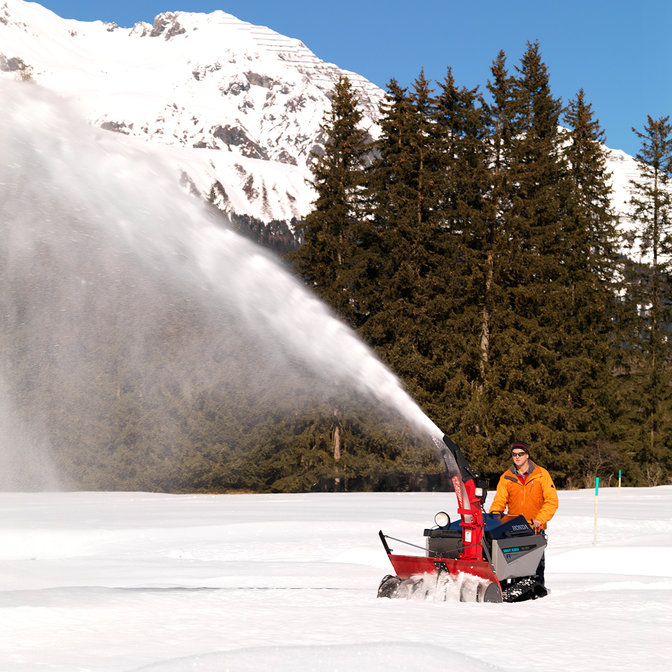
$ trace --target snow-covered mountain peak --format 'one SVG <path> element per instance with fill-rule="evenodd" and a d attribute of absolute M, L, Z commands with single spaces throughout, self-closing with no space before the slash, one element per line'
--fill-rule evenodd
<path fill-rule="evenodd" d="M 224 38 L 228 47 L 236 49 L 248 49 L 252 47 L 270 47 L 274 50 L 281 46 L 288 51 L 307 48 L 298 40 L 286 37 L 266 27 L 253 25 L 221 10 L 217 10 L 207 14 L 179 11 L 162 13 L 156 16 L 152 25 L 142 22 L 133 27 L 134 32 L 138 32 L 139 27 L 149 28 L 148 32 L 140 36 L 161 37 L 166 40 L 181 37 L 188 38 L 199 30 L 201 39 L 206 39 L 214 34 L 219 38 Z"/>
<path fill-rule="evenodd" d="M 206 197 L 214 191 L 217 205 L 227 211 L 254 216 L 261 220 L 301 218 L 309 211 L 314 194 L 309 184 L 311 153 L 320 150 L 323 137 L 320 125 L 330 105 L 329 95 L 340 75 L 349 76 L 364 111 L 363 126 L 375 137 L 379 131 L 376 122 L 383 91 L 361 76 L 319 59 L 301 40 L 285 36 L 266 27 L 253 25 L 221 10 L 206 14 L 179 11 L 160 13 L 151 24 L 143 21 L 127 28 L 100 21 L 86 22 L 63 19 L 36 3 L 19 0 L 0 0 L 0 77 L 28 79 L 73 101 L 92 124 L 163 148 L 166 158 L 194 191 Z M 613 176 L 614 204 L 624 226 L 629 226 L 630 180 L 637 175 L 636 160 L 620 150 L 608 150 L 608 164 Z"/>
<path fill-rule="evenodd" d="M 20 0 L 0 0 L 0 77 L 29 79 L 74 101 L 90 122 L 104 129 L 179 150 L 167 152 L 167 157 L 201 195 L 207 196 L 215 185 L 220 208 L 265 220 L 303 217 L 314 195 L 307 182 L 312 151 L 319 150 L 322 139 L 321 122 L 329 106 L 329 95 L 340 75 L 348 74 L 365 110 L 364 125 L 375 133 L 375 116 L 384 92 L 362 77 L 321 60 L 299 40 L 281 35 L 266 27 L 252 25 L 220 10 L 207 14 L 172 12 L 160 13 L 151 24 L 142 22 L 126 29 L 110 23 L 66 20 L 37 4 Z"/>

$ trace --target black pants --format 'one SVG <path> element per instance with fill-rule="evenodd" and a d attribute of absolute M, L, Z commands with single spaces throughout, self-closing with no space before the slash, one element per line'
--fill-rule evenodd
<path fill-rule="evenodd" d="M 538 566 L 536 570 L 536 574 L 538 581 L 539 585 L 545 586 L 545 579 L 544 575 L 545 571 L 545 552 L 542 556 Z"/>

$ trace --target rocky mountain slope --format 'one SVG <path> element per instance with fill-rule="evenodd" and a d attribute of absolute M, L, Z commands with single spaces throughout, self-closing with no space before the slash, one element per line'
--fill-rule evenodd
<path fill-rule="evenodd" d="M 298 40 L 287 38 L 267 28 L 251 25 L 219 10 L 209 15 L 178 12 L 158 15 L 153 24 L 139 23 L 129 29 L 101 22 L 66 21 L 37 4 L 14 0 L 0 1 L 0 75 L 28 78 L 73 100 L 93 125 L 166 147 L 166 160 L 175 164 L 195 190 L 206 197 L 215 184 L 218 205 L 226 210 L 253 216 L 264 221 L 304 216 L 309 208 L 313 193 L 306 183 L 310 153 L 321 141 L 319 125 L 329 105 L 328 94 L 344 71 L 319 59 Z M 358 74 L 348 72 L 366 113 L 366 127 L 374 127 L 373 117 L 383 92 Z"/>
<path fill-rule="evenodd" d="M 322 143 L 320 124 L 329 105 L 328 94 L 341 74 L 348 74 L 358 94 L 365 114 L 363 125 L 375 136 L 377 106 L 384 92 L 361 76 L 322 61 L 302 43 L 260 26 L 254 26 L 221 11 L 206 14 L 171 12 L 158 15 L 153 24 L 139 23 L 129 29 L 101 22 L 66 21 L 38 4 L 17 0 L 0 0 L 0 76 L 29 79 L 74 101 L 86 118 L 101 128 L 161 147 L 167 162 L 175 167 L 193 191 L 206 198 L 214 186 L 217 206 L 228 212 L 251 216 L 262 221 L 299 219 L 308 212 L 314 194 L 308 184 L 310 153 Z M 614 185 L 614 203 L 627 228 L 628 182 L 637 173 L 634 159 L 621 151 L 609 150 L 609 163 Z"/>

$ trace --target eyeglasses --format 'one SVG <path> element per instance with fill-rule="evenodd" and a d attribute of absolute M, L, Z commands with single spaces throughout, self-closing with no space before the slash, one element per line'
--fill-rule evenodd
<path fill-rule="evenodd" d="M 512 456 L 515 457 L 520 457 L 527 454 L 524 452 L 512 452 Z"/>

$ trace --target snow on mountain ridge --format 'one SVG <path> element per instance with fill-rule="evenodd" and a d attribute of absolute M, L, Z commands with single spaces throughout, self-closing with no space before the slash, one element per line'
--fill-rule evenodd
<path fill-rule="evenodd" d="M 343 70 L 316 57 L 303 43 L 266 28 L 249 24 L 219 10 L 208 15 L 173 11 L 157 15 L 153 24 L 139 23 L 129 29 L 106 23 L 64 20 L 39 5 L 21 0 L 6 0 L 0 7 L 0 74 L 10 78 L 25 72 L 36 82 L 75 102 L 86 118 L 99 127 L 158 144 L 181 147 L 182 153 L 166 152 L 197 190 L 206 197 L 215 184 L 221 208 L 265 220 L 300 218 L 307 213 L 314 194 L 307 182 L 311 152 L 320 147 L 320 124 L 329 105 L 329 94 Z M 348 73 L 369 115 L 365 125 L 375 128 L 373 118 L 383 91 L 355 73 Z"/>
<path fill-rule="evenodd" d="M 155 19 L 149 34 L 152 38 L 163 35 L 166 40 L 198 31 L 218 31 L 216 38 L 220 36 L 219 32 L 224 26 L 229 39 L 234 36 L 238 38 L 231 46 L 243 49 L 254 46 L 259 52 L 274 53 L 283 64 L 292 66 L 328 92 L 341 74 L 347 74 L 354 88 L 361 96 L 363 105 L 369 114 L 375 115 L 377 111 L 371 104 L 371 97 L 375 103 L 381 97 L 378 88 L 359 74 L 343 70 L 333 64 L 322 61 L 299 40 L 285 36 L 265 26 L 258 26 L 241 20 L 221 10 L 217 10 L 207 14 L 194 13 L 178 11 L 159 14 Z M 150 27 L 148 23 L 134 25 L 133 31 L 140 26 Z"/>
<path fill-rule="evenodd" d="M 309 166 L 311 152 L 320 148 L 323 137 L 320 125 L 329 105 L 329 94 L 340 75 L 346 74 L 354 85 L 364 113 L 363 125 L 373 136 L 377 135 L 377 107 L 385 92 L 361 76 L 321 60 L 299 40 L 241 20 L 220 10 L 207 14 L 178 11 L 159 14 L 151 24 L 142 21 L 127 29 L 103 21 L 85 22 L 61 18 L 40 5 L 22 0 L 0 0 L 0 77 L 25 76 L 75 102 L 87 120 L 102 128 L 163 147 L 166 157 L 201 196 L 206 197 L 214 185 L 218 204 L 225 211 L 251 215 L 261 220 L 301 218 L 308 212 L 315 194 L 307 182 L 311 176 Z M 625 229 L 631 226 L 628 216 L 629 180 L 637 176 L 635 159 L 618 150 L 608 150 L 608 164 L 614 188 L 613 202 Z"/>

